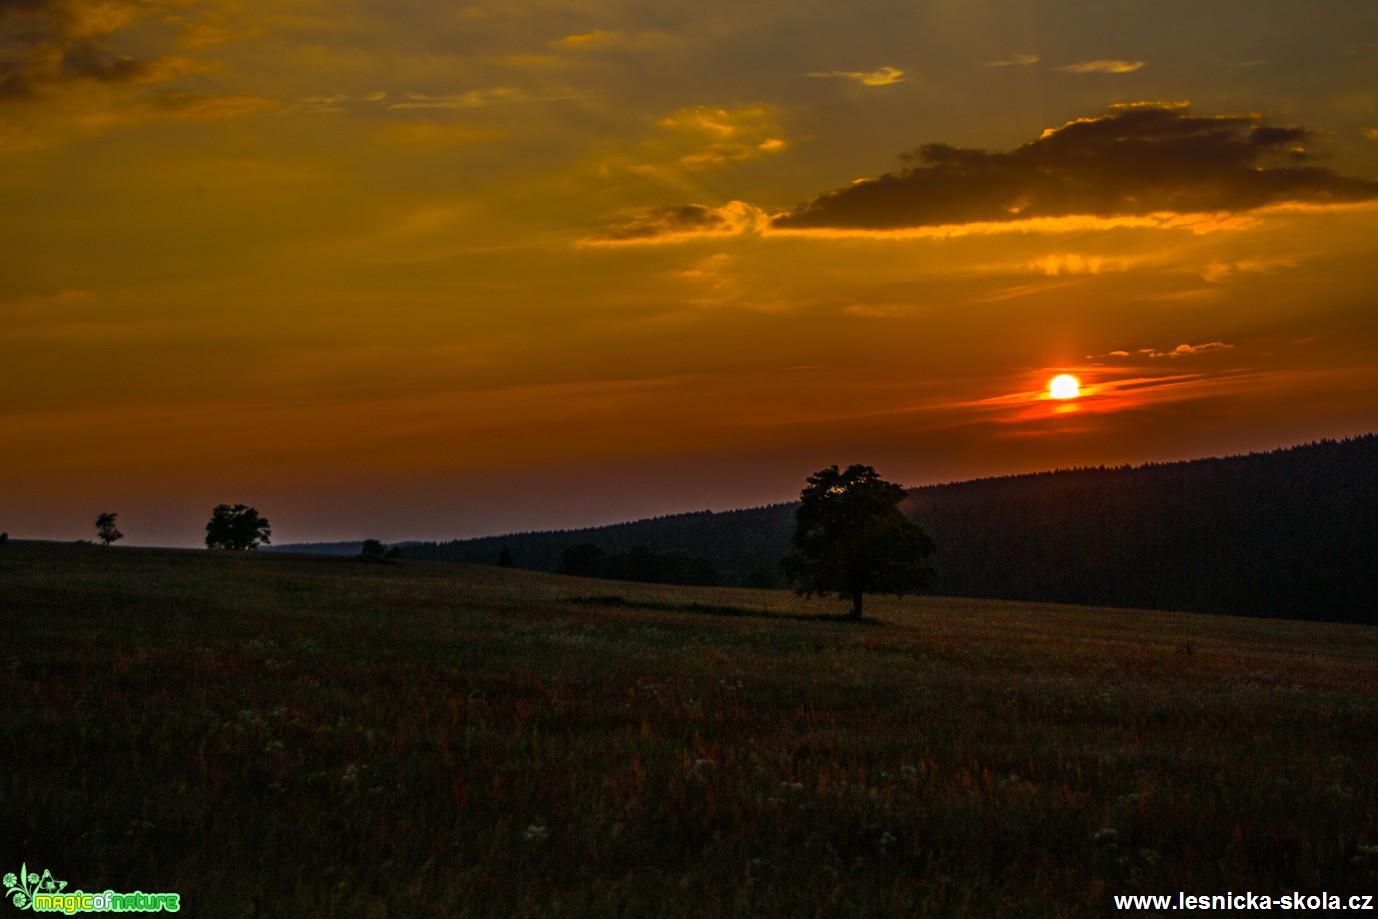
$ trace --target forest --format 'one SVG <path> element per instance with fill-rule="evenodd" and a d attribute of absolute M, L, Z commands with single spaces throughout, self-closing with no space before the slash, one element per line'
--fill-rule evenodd
<path fill-rule="evenodd" d="M 1334 621 L 1373 622 L 1378 583 L 1378 512 L 1378 434 L 1324 441 L 1263 453 L 1170 463 L 1073 469 L 920 487 L 910 490 L 905 509 L 936 543 L 934 593 L 949 596 L 1072 603 Z M 778 562 L 787 553 L 796 503 L 725 512 L 700 511 L 590 529 L 515 534 L 441 543 L 403 543 L 406 556 L 494 564 L 505 547 L 516 567 L 552 571 L 568 547 L 593 544 L 610 556 L 638 549 L 681 553 L 710 562 L 721 583 L 748 586 L 783 585 Z"/>

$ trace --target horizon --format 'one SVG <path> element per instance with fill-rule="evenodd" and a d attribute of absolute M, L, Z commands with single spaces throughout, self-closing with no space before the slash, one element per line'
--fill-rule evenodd
<path fill-rule="evenodd" d="M 861 461 L 907 487 L 1061 468 L 1168 462 L 1262 451 L 1378 431 L 1378 108 L 1378 7 L 1369 0 L 1323 0 L 1319 5 L 1080 3 L 1074 0 L 795 6 L 477 3 L 445 8 L 350 0 L 323 7 L 298 0 L 35 0 L 0 10 L 0 197 L 7 268 L 0 280 L 0 529 L 19 539 L 93 539 L 96 514 L 115 511 L 127 545 L 198 546 L 213 505 L 245 502 L 271 520 L 274 543 L 472 538 L 790 502 L 817 469 Z"/>
<path fill-rule="evenodd" d="M 1324 443 L 1340 443 L 1378 436 L 1378 432 L 1365 432 L 1336 438 L 1323 438 L 1269 448 L 1206 456 L 1109 464 L 1080 465 L 1048 469 L 1019 471 L 914 484 L 900 483 L 907 491 L 929 488 L 939 488 L 995 479 L 1028 477 L 1104 469 L 1140 470 L 1154 466 L 1220 460 L 1290 451 Z M 789 498 L 749 505 L 713 508 L 701 507 L 667 511 L 663 513 L 564 526 L 525 530 L 505 530 L 456 536 L 407 536 L 381 540 L 385 545 L 415 543 L 439 543 L 500 538 L 538 533 L 576 532 L 692 514 L 725 514 L 787 505 L 799 502 L 799 494 Z M 369 534 L 326 539 L 275 541 L 262 548 L 267 551 L 293 546 L 332 545 L 359 542 L 376 537 Z M 204 539 L 176 544 L 140 542 L 122 537 L 112 545 L 142 548 L 205 549 Z M 89 534 L 72 537 L 37 536 L 23 533 L 13 534 L 6 532 L 6 536 L 20 540 L 43 542 L 92 542 Z"/>

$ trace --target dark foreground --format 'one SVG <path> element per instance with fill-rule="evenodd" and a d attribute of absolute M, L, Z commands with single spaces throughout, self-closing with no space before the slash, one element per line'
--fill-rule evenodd
<path fill-rule="evenodd" d="M 1378 628 L 928 598 L 868 603 L 865 624 L 805 618 L 844 609 L 763 591 L 644 587 L 456 565 L 9 543 L 0 559 L 0 874 L 49 871 L 70 890 L 178 892 L 184 913 L 199 916 L 1106 916 L 1117 893 L 1378 894 Z"/>

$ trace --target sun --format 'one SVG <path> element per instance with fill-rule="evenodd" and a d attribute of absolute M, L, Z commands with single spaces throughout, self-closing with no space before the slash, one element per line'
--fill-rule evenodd
<path fill-rule="evenodd" d="M 1061 374 L 1052 379 L 1049 386 L 1049 397 L 1062 400 L 1077 398 L 1080 394 L 1080 383 L 1076 377 L 1066 374 Z"/>

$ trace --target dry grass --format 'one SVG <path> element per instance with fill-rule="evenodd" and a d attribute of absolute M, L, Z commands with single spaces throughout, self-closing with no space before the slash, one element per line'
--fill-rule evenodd
<path fill-rule="evenodd" d="M 820 619 L 845 607 L 772 592 L 631 585 L 470 566 L 12 543 L 0 549 L 0 868 L 47 867 L 71 889 L 177 891 L 193 916 L 1088 916 L 1105 914 L 1116 892 L 1378 892 L 1378 628 L 932 598 L 868 601 L 868 623 Z"/>

